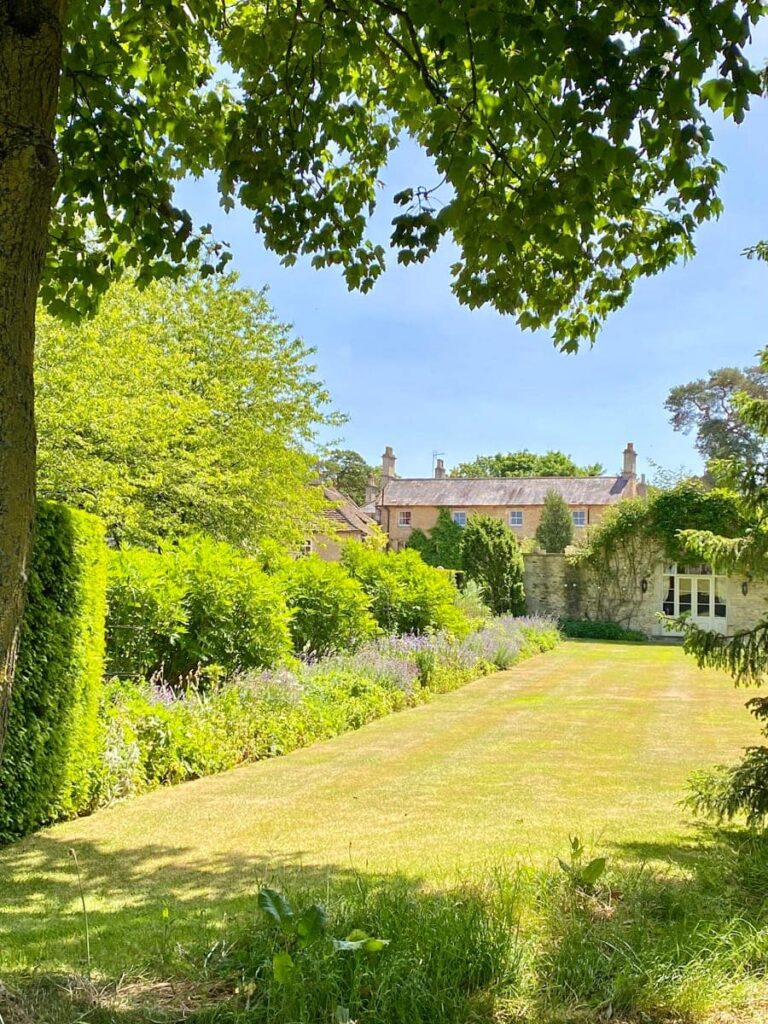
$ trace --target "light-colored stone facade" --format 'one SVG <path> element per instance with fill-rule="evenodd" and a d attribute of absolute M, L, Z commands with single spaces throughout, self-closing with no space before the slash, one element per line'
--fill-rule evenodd
<path fill-rule="evenodd" d="M 392 550 L 399 550 L 403 548 L 414 529 L 419 529 L 427 533 L 435 526 L 441 508 L 446 506 L 421 506 L 403 507 L 385 505 L 381 506 L 381 525 L 389 537 Z M 474 513 L 479 513 L 496 517 L 510 525 L 510 512 L 514 510 L 522 513 L 522 524 L 513 526 L 513 530 L 521 541 L 534 537 L 541 518 L 544 505 L 506 506 L 457 506 L 449 506 L 449 511 L 465 512 L 468 516 Z M 585 526 L 592 526 L 599 522 L 608 506 L 570 505 L 571 512 L 584 512 Z M 401 525 L 400 519 L 401 512 L 410 513 L 410 525 Z M 574 535 L 576 540 L 583 527 L 574 526 Z"/>
<path fill-rule="evenodd" d="M 635 574 L 636 579 L 625 577 L 622 590 L 598 594 L 595 581 L 587 569 L 571 565 L 566 555 L 537 553 L 524 556 L 526 605 L 529 613 L 553 615 L 558 618 L 568 618 L 618 621 L 627 628 L 640 630 L 650 636 L 669 637 L 670 633 L 664 626 L 663 605 L 668 587 L 667 563 L 658 552 L 650 552 L 648 566 L 642 566 Z M 754 627 L 768 615 L 768 583 L 737 576 L 723 578 L 721 591 L 724 598 L 725 608 L 721 630 L 728 635 Z"/>

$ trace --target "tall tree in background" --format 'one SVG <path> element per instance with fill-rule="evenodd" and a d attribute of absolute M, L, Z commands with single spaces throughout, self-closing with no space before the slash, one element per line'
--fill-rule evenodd
<path fill-rule="evenodd" d="M 251 549 L 267 538 L 284 544 L 301 542 L 318 519 L 323 493 L 314 485 L 314 460 L 308 452 L 317 429 L 329 423 L 327 393 L 315 377 L 309 350 L 275 319 L 264 294 L 237 287 L 235 275 L 203 280 L 193 275 L 176 282 L 157 282 L 138 294 L 130 279 L 110 288 L 95 318 L 69 328 L 47 314 L 40 317 L 37 362 L 39 445 L 39 490 L 42 495 L 100 515 L 113 542 L 153 545 L 197 530 Z"/>
<path fill-rule="evenodd" d="M 373 475 L 377 478 L 378 470 L 368 464 L 360 454 L 353 450 L 339 449 L 330 449 L 321 460 L 319 467 L 321 479 L 326 483 L 334 487 L 360 505 L 365 504 L 366 489 L 369 477 Z"/>
<path fill-rule="evenodd" d="M 288 0 L 234 3 L 216 0 L 0 0 L 0 747 L 22 611 L 35 496 L 33 357 L 35 304 L 39 293 L 59 316 L 87 310 L 124 267 L 133 268 L 140 283 L 177 272 L 191 257 L 213 270 L 225 257 L 173 202 L 174 182 L 186 173 L 216 175 L 223 204 L 249 207 L 266 244 L 287 262 L 306 254 L 316 266 L 341 265 L 349 286 L 369 289 L 384 268 L 384 250 L 366 234 L 386 159 L 401 137 L 411 136 L 435 164 L 434 181 L 414 181 L 393 198 L 402 210 L 393 221 L 391 243 L 403 263 L 427 259 L 447 235 L 457 246 L 452 285 L 460 301 L 513 313 L 524 328 L 551 327 L 557 345 L 573 351 L 581 338 L 594 338 L 602 319 L 626 302 L 636 279 L 659 271 L 692 252 L 696 226 L 720 212 L 717 187 L 722 165 L 712 158 L 704 105 L 740 119 L 761 80 L 741 51 L 764 8 L 759 0 L 663 3 L 534 4 L 527 0 L 494 5 L 436 0 Z M 214 76 L 217 64 L 234 79 L 232 88 Z"/>
<path fill-rule="evenodd" d="M 452 477 L 500 477 L 504 478 L 536 476 L 553 477 L 557 476 L 576 477 L 597 476 L 603 472 L 603 467 L 598 463 L 582 467 L 578 466 L 569 456 L 559 451 L 550 451 L 541 456 L 526 450 L 520 451 L 483 456 L 479 456 L 471 462 L 458 464 L 451 472 Z"/>
<path fill-rule="evenodd" d="M 746 421 L 741 411 L 741 396 L 760 399 L 768 399 L 768 374 L 762 365 L 743 369 L 727 367 L 709 372 L 708 376 L 671 389 L 665 403 L 673 428 L 687 434 L 695 431 L 695 447 L 704 460 L 710 473 L 718 478 L 716 462 L 720 460 L 755 460 L 768 454 L 765 438 L 754 425 Z"/>
<path fill-rule="evenodd" d="M 536 539 L 543 550 L 548 553 L 562 553 L 573 540 L 573 522 L 571 510 L 564 498 L 556 490 L 552 489 L 546 495 L 541 517 L 535 533 Z"/>

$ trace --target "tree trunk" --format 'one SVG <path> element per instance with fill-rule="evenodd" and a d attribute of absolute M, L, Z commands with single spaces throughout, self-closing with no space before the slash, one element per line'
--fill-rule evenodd
<path fill-rule="evenodd" d="M 5 737 L 24 603 L 35 503 L 35 441 L 33 369 L 35 308 L 47 238 L 52 192 L 57 169 L 53 138 L 61 59 L 61 26 L 63 0 L 0 0 L 0 757 Z"/>

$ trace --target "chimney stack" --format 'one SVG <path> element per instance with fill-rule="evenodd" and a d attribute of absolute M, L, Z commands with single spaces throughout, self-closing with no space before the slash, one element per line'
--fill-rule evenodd
<path fill-rule="evenodd" d="M 437 458 L 436 460 L 434 472 L 434 478 L 441 480 L 446 478 L 446 473 L 444 464 L 444 460 L 441 458 Z"/>
<path fill-rule="evenodd" d="M 626 490 L 627 497 L 636 497 L 638 493 L 636 468 L 637 466 L 637 456 L 632 442 L 628 442 L 623 454 L 623 463 L 622 476 L 627 480 L 628 484 Z"/>
<path fill-rule="evenodd" d="M 375 501 L 379 489 L 377 483 L 376 478 L 374 473 L 370 473 L 368 477 L 366 485 L 365 496 L 365 501 L 367 505 Z"/>
<path fill-rule="evenodd" d="M 622 475 L 628 479 L 636 479 L 637 457 L 632 441 L 628 443 L 623 453 L 623 468 Z"/>
<path fill-rule="evenodd" d="M 396 457 L 391 446 L 387 446 L 382 456 L 382 469 L 381 474 L 383 487 L 389 480 L 395 479 L 396 473 L 395 474 Z"/>

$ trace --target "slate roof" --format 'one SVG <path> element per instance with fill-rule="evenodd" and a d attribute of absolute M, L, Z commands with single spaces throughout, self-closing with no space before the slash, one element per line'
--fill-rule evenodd
<path fill-rule="evenodd" d="M 375 524 L 373 519 L 367 515 L 349 498 L 341 492 L 333 488 L 325 486 L 323 492 L 325 497 L 333 506 L 324 510 L 324 516 L 334 522 L 339 530 L 352 530 L 366 535 L 370 535 Z"/>
<path fill-rule="evenodd" d="M 479 506 L 520 506 L 543 505 L 547 492 L 552 489 L 560 493 L 569 505 L 579 506 L 612 504 L 626 495 L 629 479 L 620 476 L 562 477 L 398 479 L 388 481 L 381 496 L 377 500 L 378 505 L 399 507 L 418 506 L 441 506 L 457 508 Z"/>

